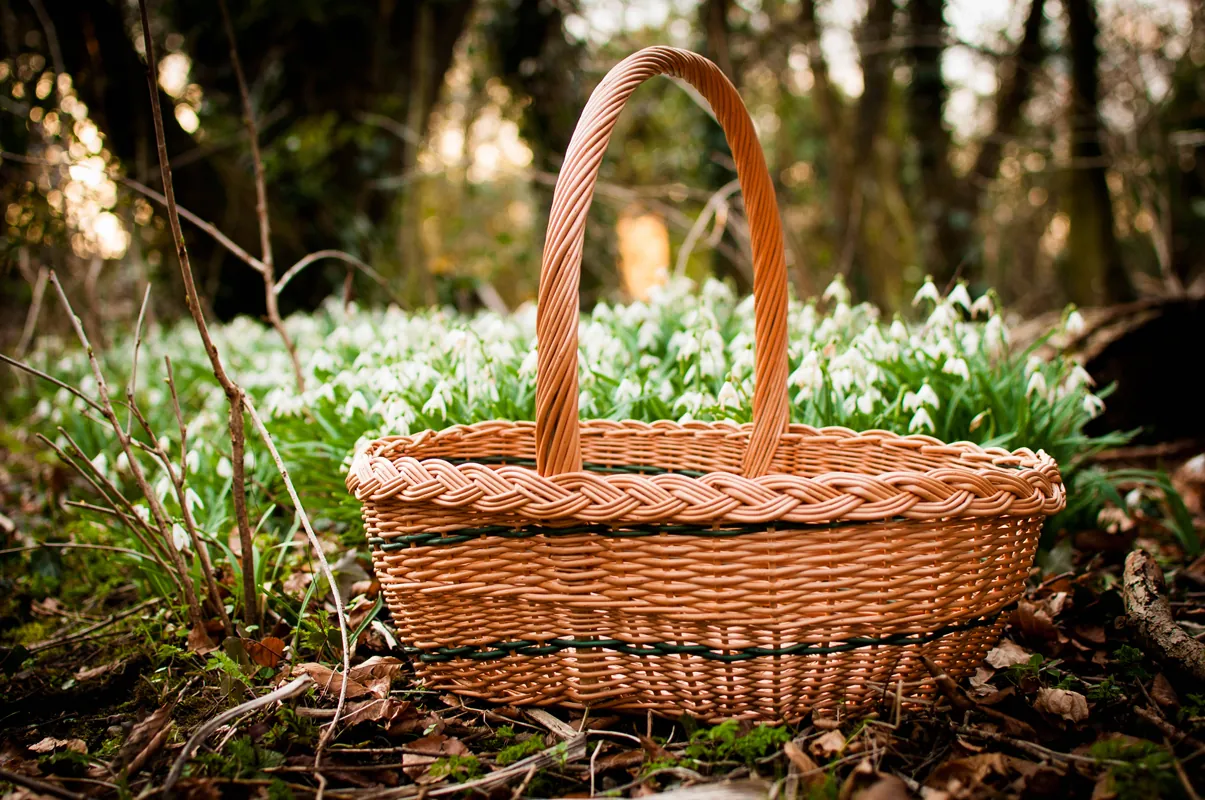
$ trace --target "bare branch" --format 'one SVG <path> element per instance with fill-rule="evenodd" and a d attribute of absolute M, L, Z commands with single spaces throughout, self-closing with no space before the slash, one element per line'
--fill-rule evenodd
<path fill-rule="evenodd" d="M 274 290 L 277 295 L 281 293 L 289 282 L 303 269 L 316 261 L 323 259 L 333 259 L 341 261 L 359 270 L 383 288 L 392 300 L 401 307 L 402 301 L 393 291 L 383 277 L 364 262 L 352 255 L 340 250 L 327 249 L 310 253 L 291 266 L 275 285 Z"/>
<path fill-rule="evenodd" d="M 28 312 L 21 336 L 15 351 L 18 358 L 23 358 L 31 344 L 39 317 L 49 273 L 45 266 L 40 266 L 33 287 L 30 308 Z"/>
<path fill-rule="evenodd" d="M 176 204 L 156 79 L 154 49 L 146 0 L 138 0 L 147 65 L 147 75 L 162 183 L 172 237 L 175 244 L 189 310 L 199 331 L 215 377 L 227 396 L 230 410 L 229 427 L 232 444 L 232 489 L 241 550 L 245 559 L 251 559 L 254 550 L 252 533 L 247 517 L 244 467 L 242 455 L 245 444 L 244 421 L 242 411 L 244 392 L 227 374 L 218 351 L 210 335 L 199 300 Z M 260 605 L 253 568 L 242 570 L 247 624 L 259 625 Z M 270 284 L 271 274 L 265 265 L 262 271 Z"/>

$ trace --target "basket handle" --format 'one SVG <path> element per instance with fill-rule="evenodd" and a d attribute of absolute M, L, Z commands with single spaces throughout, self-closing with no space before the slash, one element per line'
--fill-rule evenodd
<path fill-rule="evenodd" d="M 722 127 L 735 161 L 749 221 L 753 258 L 755 306 L 755 378 L 752 431 L 741 469 L 748 478 L 764 474 L 788 422 L 787 285 L 783 238 L 774 190 L 751 119 L 735 87 L 712 62 L 694 52 L 661 46 L 645 48 L 618 63 L 595 89 L 578 122 L 557 179 L 543 253 L 537 309 L 538 360 L 535 429 L 538 473 L 546 476 L 582 470 L 578 408 L 578 360 L 579 288 L 585 224 L 600 164 L 619 113 L 630 94 L 646 79 L 664 73 L 690 82 L 708 101 Z"/>

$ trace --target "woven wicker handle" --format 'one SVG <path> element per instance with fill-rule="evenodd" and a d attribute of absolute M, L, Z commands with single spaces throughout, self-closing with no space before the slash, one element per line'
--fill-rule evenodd
<path fill-rule="evenodd" d="M 742 467 L 745 476 L 755 477 L 767 471 L 779 439 L 788 424 L 787 281 L 782 234 L 774 190 L 752 122 L 735 87 L 712 62 L 692 52 L 666 47 L 647 47 L 617 64 L 595 89 L 578 122 L 556 184 L 543 253 L 537 311 L 538 360 L 536 418 L 537 469 L 544 477 L 582 469 L 578 412 L 578 356 L 579 288 L 585 224 L 599 167 L 618 116 L 628 97 L 643 81 L 658 74 L 674 75 L 688 81 L 708 100 L 724 130 L 736 164 L 751 233 L 754 274 L 755 314 L 755 382 L 753 404 L 753 429 Z"/>

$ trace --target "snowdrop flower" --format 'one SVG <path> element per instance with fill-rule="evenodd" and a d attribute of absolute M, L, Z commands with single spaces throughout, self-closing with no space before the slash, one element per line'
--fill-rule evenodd
<path fill-rule="evenodd" d="M 120 473 L 124 473 L 129 471 L 129 458 L 123 450 L 118 456 L 115 462 L 115 468 Z"/>
<path fill-rule="evenodd" d="M 186 470 L 189 472 L 196 472 L 200 462 L 200 453 L 195 449 L 190 449 L 186 456 L 185 462 Z"/>
<path fill-rule="evenodd" d="M 929 317 L 926 324 L 930 328 L 942 329 L 942 330 L 950 328 L 958 321 L 958 316 L 953 307 L 949 302 L 938 303 Z"/>
<path fill-rule="evenodd" d="M 924 430 L 931 432 L 935 432 L 935 426 L 931 417 L 926 409 L 922 407 L 917 409 L 910 422 L 908 429 L 910 433 L 913 433 Z"/>
<path fill-rule="evenodd" d="M 1030 355 L 1027 360 L 1025 368 L 1025 372 L 1027 375 L 1031 375 L 1039 371 L 1045 362 L 1042 358 L 1036 355 Z"/>
<path fill-rule="evenodd" d="M 231 479 L 233 476 L 232 463 L 224 456 L 219 458 L 216 466 L 215 471 L 218 476 L 224 479 Z"/>
<path fill-rule="evenodd" d="M 942 369 L 943 373 L 959 376 L 964 380 L 968 380 L 970 377 L 968 365 L 965 360 L 959 357 L 955 357 L 947 360 Z"/>
<path fill-rule="evenodd" d="M 676 360 L 682 362 L 694 359 L 699 351 L 699 341 L 695 336 L 686 331 L 678 331 L 671 336 L 669 343 L 669 349 L 676 352 Z"/>
<path fill-rule="evenodd" d="M 172 538 L 173 544 L 178 551 L 183 551 L 191 549 L 191 540 L 188 534 L 182 526 L 178 523 L 173 523 L 172 528 Z"/>
<path fill-rule="evenodd" d="M 518 373 L 520 377 L 528 378 L 532 377 L 536 374 L 538 363 L 538 353 L 534 345 L 525 356 L 522 361 L 519 368 Z"/>
<path fill-rule="evenodd" d="M 172 489 L 170 481 L 167 475 L 163 475 L 156 483 L 153 490 L 160 502 L 163 502 Z"/>
<path fill-rule="evenodd" d="M 91 461 L 91 463 L 97 472 L 103 475 L 107 475 L 108 469 L 108 461 L 105 452 L 100 452 Z"/>
<path fill-rule="evenodd" d="M 903 402 L 903 407 L 905 411 L 910 411 L 915 409 L 922 410 L 924 406 L 929 406 L 935 409 L 940 409 L 940 401 L 936 393 L 926 381 L 917 392 L 906 392 Z"/>
<path fill-rule="evenodd" d="M 966 287 L 965 283 L 959 282 L 953 290 L 948 294 L 947 302 L 952 305 L 960 306 L 965 310 L 970 312 L 972 307 L 972 302 Z"/>
<path fill-rule="evenodd" d="M 1094 418 L 1100 415 L 1105 410 L 1105 404 L 1101 398 L 1091 393 L 1087 393 L 1083 402 L 1083 407 L 1084 411 Z"/>
<path fill-rule="evenodd" d="M 433 414 L 438 413 L 440 417 L 446 419 L 447 415 L 447 402 L 449 398 L 450 388 L 444 381 L 440 381 L 435 386 L 429 398 L 423 405 L 422 410 L 423 414 Z"/>
<path fill-rule="evenodd" d="M 999 315 L 990 317 L 984 328 L 983 340 L 986 346 L 989 356 L 993 358 L 1000 358 L 1007 354 L 1009 342 L 1009 334 Z"/>
<path fill-rule="evenodd" d="M 1064 324 L 1064 328 L 1067 333 L 1073 337 L 1081 335 L 1086 330 L 1086 324 L 1082 315 L 1078 310 L 1073 308 L 1067 316 Z"/>
<path fill-rule="evenodd" d="M 1048 393 L 1047 384 L 1043 373 L 1035 370 L 1032 374 L 1027 385 L 1026 394 L 1027 398 L 1031 397 L 1035 392 L 1041 397 L 1045 397 Z"/>
<path fill-rule="evenodd" d="M 191 511 L 196 508 L 204 509 L 204 504 L 200 498 L 191 487 L 186 487 L 185 492 L 185 503 L 189 511 Z"/>
<path fill-rule="evenodd" d="M 1089 373 L 1080 364 L 1076 363 L 1065 381 L 1065 386 L 1069 391 L 1073 391 L 1083 386 L 1095 386 L 1095 381 Z"/>
<path fill-rule="evenodd" d="M 826 288 L 822 296 L 823 301 L 835 300 L 839 303 L 844 304 L 849 302 L 850 298 L 850 293 L 845 284 L 843 277 L 837 274 Z"/>
<path fill-rule="evenodd" d="M 704 377 L 713 378 L 718 377 L 724 372 L 725 364 L 725 343 L 719 331 L 714 329 L 707 329 L 702 335 L 700 344 L 699 363 L 699 371 Z"/>
<path fill-rule="evenodd" d="M 906 342 L 909 338 L 909 333 L 905 325 L 897 318 L 892 323 L 888 332 L 891 338 L 898 342 Z"/>
<path fill-rule="evenodd" d="M 788 378 L 790 385 L 804 390 L 809 393 L 823 386 L 823 374 L 816 351 L 812 350 L 806 355 L 798 368 Z"/>
<path fill-rule="evenodd" d="M 987 316 L 991 316 L 993 312 L 993 303 L 989 294 L 985 293 L 973 302 L 970 309 L 973 317 L 977 318 L 981 315 Z"/>
<path fill-rule="evenodd" d="M 725 382 L 718 393 L 718 403 L 723 408 L 729 408 L 736 409 L 740 407 L 741 403 L 739 394 L 731 382 Z"/>
<path fill-rule="evenodd" d="M 636 401 L 642 395 L 642 388 L 640 384 L 633 380 L 625 377 L 620 383 L 615 392 L 614 397 L 616 405 L 622 405 Z"/>
<path fill-rule="evenodd" d="M 931 277 L 927 277 L 923 285 L 916 293 L 912 301 L 913 306 L 917 306 L 923 301 L 928 300 L 938 304 L 941 299 L 939 292 Z"/>
<path fill-rule="evenodd" d="M 878 389 L 873 388 L 868 391 L 857 398 L 857 408 L 863 415 L 870 415 L 882 398 L 882 396 Z"/>

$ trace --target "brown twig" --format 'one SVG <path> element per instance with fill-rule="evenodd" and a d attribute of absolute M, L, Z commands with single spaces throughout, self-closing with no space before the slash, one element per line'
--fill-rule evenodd
<path fill-rule="evenodd" d="M 97 631 L 109 626 L 148 607 L 160 603 L 160 598 L 152 598 L 108 617 L 84 629 L 66 636 L 31 645 L 28 649 L 31 654 L 78 641 Z"/>
<path fill-rule="evenodd" d="M 244 464 L 245 434 L 242 407 L 245 392 L 227 375 L 219 353 L 210 335 L 199 300 L 176 204 L 155 72 L 156 61 L 146 0 L 138 0 L 147 65 L 147 77 L 165 203 L 185 289 L 187 306 L 196 324 L 215 377 L 227 396 L 229 407 L 229 429 L 232 446 L 232 492 L 241 549 L 245 560 L 243 573 L 244 614 L 249 625 L 260 625 L 260 600 L 251 563 L 254 551 L 252 532 L 247 517 Z"/>
<path fill-rule="evenodd" d="M 134 454 L 130 436 L 123 429 L 110 398 L 108 385 L 88 338 L 78 317 L 74 312 L 55 274 L 52 269 L 50 280 L 88 357 L 97 386 L 102 413 L 109 423 L 128 461 L 131 474 L 146 499 L 161 534 L 165 541 L 167 553 L 179 574 L 192 627 L 203 627 L 203 615 L 182 557 L 171 542 L 171 528 L 166 515 L 157 497 L 151 488 Z"/>
<path fill-rule="evenodd" d="M 61 798 L 65 800 L 85 800 L 85 795 L 73 792 L 57 785 L 2 768 L 0 768 L 0 780 L 29 789 L 35 792 Z"/>
<path fill-rule="evenodd" d="M 127 383 L 126 394 L 128 404 L 126 430 L 127 435 L 131 432 L 134 400 L 137 383 L 138 365 L 138 358 L 142 342 L 142 333 L 143 323 L 149 302 L 150 294 L 150 284 L 149 281 L 144 290 L 144 295 L 136 322 L 135 333 L 135 338 L 132 357 L 132 367 L 130 377 Z"/>
<path fill-rule="evenodd" d="M 279 312 L 278 293 L 275 288 L 274 261 L 272 252 L 265 175 L 258 139 L 258 132 L 248 86 L 238 53 L 236 37 L 225 0 L 219 0 L 219 6 L 228 43 L 231 61 L 241 100 L 244 124 L 247 131 L 252 161 L 256 196 L 256 211 L 260 236 L 262 272 L 265 290 L 266 315 L 269 322 L 279 335 L 289 355 L 299 394 L 305 390 L 304 377 L 294 344 L 286 330 Z"/>
<path fill-rule="evenodd" d="M 49 273 L 45 266 L 40 266 L 33 285 L 31 303 L 21 335 L 15 351 L 18 358 L 24 357 L 33 339 L 39 317 Z"/>
<path fill-rule="evenodd" d="M 99 413 L 103 413 L 101 406 L 77 388 L 69 385 L 60 380 L 29 365 L 24 362 L 0 353 L 0 362 L 6 363 L 18 369 L 49 382 L 67 391 L 87 404 L 90 408 Z"/>
<path fill-rule="evenodd" d="M 277 282 L 273 290 L 278 295 L 282 292 L 288 283 L 303 269 L 316 261 L 324 259 L 333 259 L 341 261 L 362 272 L 383 288 L 392 301 L 400 306 L 404 305 L 401 300 L 392 290 L 383 276 L 378 273 L 361 260 L 343 251 L 330 249 L 313 252 L 305 256 L 292 265 L 281 277 Z"/>

